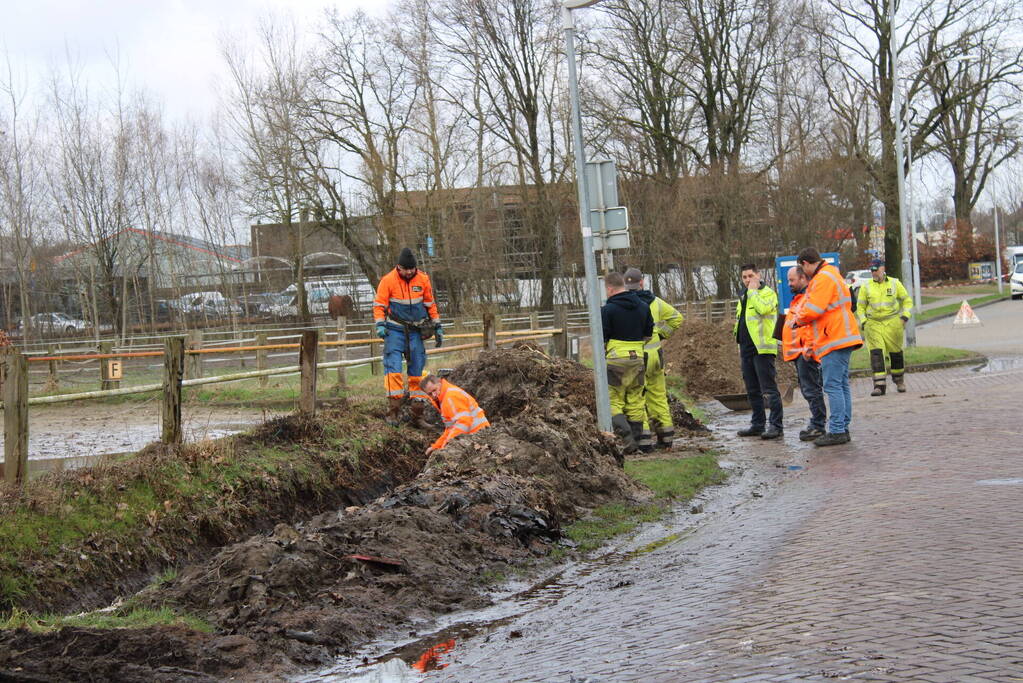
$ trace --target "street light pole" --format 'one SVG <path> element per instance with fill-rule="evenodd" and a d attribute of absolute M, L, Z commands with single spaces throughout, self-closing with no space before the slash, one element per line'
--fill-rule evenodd
<path fill-rule="evenodd" d="M 999 208 L 997 205 L 994 210 L 995 247 L 996 267 L 996 275 L 998 286 L 998 292 L 1000 296 L 1003 292 L 1003 287 L 1001 263 L 1000 232 Z"/>
<path fill-rule="evenodd" d="M 596 269 L 587 183 L 576 66 L 574 21 L 571 13 L 572 9 L 584 7 L 594 4 L 596 0 L 585 2 L 567 0 L 562 6 L 562 16 L 568 64 L 569 87 L 572 116 L 572 132 L 577 182 L 577 190 L 586 285 L 587 306 L 593 359 L 595 394 L 598 427 L 602 430 L 611 431 L 610 405 L 600 308 L 599 282 Z"/>
<path fill-rule="evenodd" d="M 898 50 L 895 34 L 895 19 L 894 10 L 895 2 L 890 2 L 889 7 L 889 17 L 890 28 L 889 43 L 892 65 L 892 79 L 895 132 L 895 140 L 901 244 L 901 273 L 904 286 L 909 282 L 909 291 L 914 289 L 909 253 L 909 232 L 906 212 L 908 208 L 906 201 L 904 157 L 903 152 L 904 136 L 901 91 L 898 74 Z M 905 327 L 906 337 L 906 345 L 911 347 L 916 345 L 915 315 L 910 317 Z M 886 217 L 886 229 L 890 228 L 888 217 Z M 913 291 L 907 293 L 913 298 Z"/>

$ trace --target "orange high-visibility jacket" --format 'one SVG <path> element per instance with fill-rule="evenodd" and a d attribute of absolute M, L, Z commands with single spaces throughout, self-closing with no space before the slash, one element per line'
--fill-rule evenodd
<path fill-rule="evenodd" d="M 796 318 L 801 308 L 805 293 L 795 295 L 785 316 L 785 324 L 782 329 L 782 352 L 784 361 L 794 361 L 807 349 L 812 349 L 813 342 L 811 326 L 806 326 L 793 328 L 791 324 Z"/>
<path fill-rule="evenodd" d="M 452 384 L 446 380 L 442 380 L 438 399 L 435 403 L 443 419 L 446 428 L 442 435 L 432 444 L 432 448 L 438 450 L 444 448 L 450 440 L 460 435 L 474 433 L 490 425 L 483 410 L 479 406 L 476 400 L 464 390 Z"/>
<path fill-rule="evenodd" d="M 804 299 L 795 319 L 797 326 L 810 325 L 812 333 L 813 352 L 816 359 L 820 360 L 832 351 L 845 348 L 857 348 L 863 344 L 858 323 L 851 309 L 851 295 L 847 284 L 837 269 L 824 261 L 810 280 Z"/>
<path fill-rule="evenodd" d="M 409 281 L 404 280 L 395 268 L 383 276 L 378 286 L 373 308 L 374 321 L 383 321 L 386 317 L 407 322 L 415 322 L 428 316 L 434 320 L 440 319 L 432 288 L 430 277 L 420 269 Z M 402 329 L 396 325 L 396 329 Z"/>

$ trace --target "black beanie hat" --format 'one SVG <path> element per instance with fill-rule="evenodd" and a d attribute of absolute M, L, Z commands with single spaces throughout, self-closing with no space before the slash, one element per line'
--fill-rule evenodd
<path fill-rule="evenodd" d="M 410 248 L 406 247 L 401 250 L 397 263 L 397 265 L 407 269 L 416 268 L 417 266 L 417 260 Z"/>

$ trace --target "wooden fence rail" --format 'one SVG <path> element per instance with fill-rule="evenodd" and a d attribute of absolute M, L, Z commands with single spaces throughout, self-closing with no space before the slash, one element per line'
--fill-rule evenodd
<path fill-rule="evenodd" d="M 183 434 L 181 416 L 182 388 L 209 384 L 300 373 L 299 411 L 311 414 L 315 412 L 317 395 L 316 379 L 319 370 L 365 365 L 376 360 L 371 358 L 346 359 L 342 355 L 335 361 L 319 362 L 320 346 L 335 346 L 342 351 L 346 346 L 342 337 L 332 342 L 319 341 L 319 331 L 307 330 L 301 339 L 299 365 L 273 368 L 260 367 L 256 370 L 205 377 L 186 377 L 187 341 L 185 337 L 166 338 L 164 350 L 158 354 L 144 352 L 148 355 L 163 355 L 163 382 L 93 391 L 28 398 L 28 357 L 12 349 L 5 351 L 0 364 L 5 375 L 2 408 L 4 412 L 4 475 L 7 482 L 20 487 L 29 476 L 28 443 L 29 426 L 28 415 L 31 406 L 158 391 L 162 392 L 161 423 L 161 442 L 172 445 L 181 443 Z M 460 338 L 493 339 L 493 346 L 552 338 L 555 351 L 568 347 L 566 328 L 529 329 L 499 333 L 491 326 L 482 333 L 450 336 Z M 484 348 L 481 341 L 429 349 L 425 352 L 430 356 Z M 103 359 L 127 357 L 126 353 L 81 354 Z M 283 345 L 257 344 L 254 348 L 260 353 Z M 238 352 L 239 348 L 227 348 L 222 351 Z M 193 353 L 203 349 L 192 349 Z"/>

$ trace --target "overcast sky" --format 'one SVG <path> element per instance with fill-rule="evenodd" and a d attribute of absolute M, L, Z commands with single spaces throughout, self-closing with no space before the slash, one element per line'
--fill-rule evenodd
<path fill-rule="evenodd" d="M 216 104 L 216 81 L 223 81 L 225 72 L 219 46 L 223 36 L 251 34 L 260 16 L 291 12 L 300 24 L 315 25 L 326 6 L 334 6 L 344 13 L 360 7 L 372 12 L 382 9 L 387 0 L 91 0 L 0 0 L 0 66 L 6 51 L 12 65 L 16 83 L 27 84 L 33 89 L 42 88 L 52 64 L 67 65 L 67 53 L 81 68 L 92 89 L 110 86 L 115 80 L 114 61 L 119 61 L 130 85 L 140 86 L 162 99 L 166 113 L 175 118 L 204 119 Z"/>

